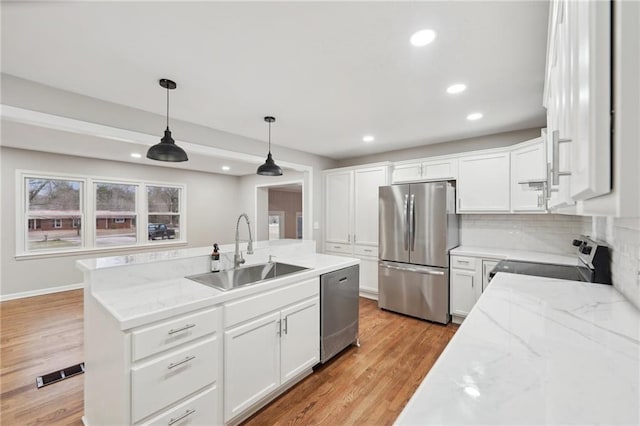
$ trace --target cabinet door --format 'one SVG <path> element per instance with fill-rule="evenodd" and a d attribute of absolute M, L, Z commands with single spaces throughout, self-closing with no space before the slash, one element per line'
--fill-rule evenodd
<path fill-rule="evenodd" d="M 404 164 L 398 165 L 393 167 L 392 178 L 392 183 L 400 183 L 405 182 L 418 181 L 422 179 L 422 171 L 420 162 L 413 164 Z"/>
<path fill-rule="evenodd" d="M 482 263 L 482 291 L 484 292 L 487 287 L 489 284 L 489 274 L 496 265 L 497 265 L 498 261 L 490 260 L 483 260 Z"/>
<path fill-rule="evenodd" d="M 281 357 L 281 382 L 284 383 L 319 362 L 320 351 L 319 344 L 320 339 L 319 332 L 320 328 L 319 321 L 319 298 L 318 297 L 287 308 L 281 312 L 282 324 Z"/>
<path fill-rule="evenodd" d="M 225 331 L 224 360 L 225 366 L 224 389 L 225 421 L 229 420 L 268 394 L 280 385 L 280 313 L 278 312 L 261 317 L 243 325 Z"/>
<path fill-rule="evenodd" d="M 360 268 L 359 287 L 361 292 L 364 292 L 364 297 L 370 297 L 378 294 L 378 260 L 372 258 L 360 257 Z"/>
<path fill-rule="evenodd" d="M 443 159 L 441 160 L 436 160 L 424 162 L 422 164 L 422 180 L 455 180 L 458 176 L 458 159 Z"/>
<path fill-rule="evenodd" d="M 326 234 L 325 241 L 330 242 L 351 244 L 351 239 L 352 196 L 351 192 L 353 175 L 352 171 L 330 173 L 326 175 L 325 195 L 326 207 Z"/>
<path fill-rule="evenodd" d="M 510 181 L 509 152 L 499 153 L 466 157 L 459 160 L 458 197 L 458 212 L 510 212 L 510 206 Z"/>
<path fill-rule="evenodd" d="M 546 210 L 546 204 L 544 198 L 543 184 L 546 180 L 546 151 L 542 138 L 538 138 L 537 142 L 511 151 L 511 209 L 515 212 L 542 212 Z"/>
<path fill-rule="evenodd" d="M 354 213 L 353 224 L 354 222 L 353 242 L 359 244 L 376 246 L 378 243 L 378 188 L 387 184 L 387 167 L 377 167 L 375 168 L 360 169 L 355 171 L 354 200 Z"/>
<path fill-rule="evenodd" d="M 454 315 L 466 317 L 469 313 L 477 299 L 477 286 L 482 284 L 475 282 L 475 272 L 469 271 L 462 271 L 451 269 L 451 285 L 450 289 L 451 295 L 451 314 Z"/>

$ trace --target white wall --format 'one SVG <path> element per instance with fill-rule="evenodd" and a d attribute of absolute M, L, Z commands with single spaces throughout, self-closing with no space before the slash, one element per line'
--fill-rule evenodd
<path fill-rule="evenodd" d="M 488 135 L 460 140 L 424 145 L 417 147 L 346 159 L 338 161 L 337 167 L 345 167 L 387 161 L 401 161 L 443 155 L 462 153 L 472 151 L 510 146 L 521 142 L 535 138 L 540 136 L 541 128 L 534 128 Z"/>
<path fill-rule="evenodd" d="M 591 237 L 606 243 L 609 247 L 611 258 L 612 279 L 614 286 L 630 300 L 640 310 L 640 218 L 594 217 Z"/>
<path fill-rule="evenodd" d="M 0 276 L 0 294 L 4 299 L 7 295 L 75 284 L 82 281 L 82 274 L 75 268 L 75 259 L 106 256 L 129 253 L 131 249 L 105 254 L 69 255 L 39 259 L 15 259 L 16 229 L 16 169 L 132 179 L 160 181 L 187 184 L 187 247 L 197 247 L 211 245 L 214 241 L 223 244 L 233 242 L 235 219 L 241 210 L 241 201 L 238 195 L 240 188 L 240 179 L 232 176 L 180 170 L 163 167 L 148 166 L 37 152 L 4 147 L 0 147 L 2 215 L 0 219 L 3 232 L 0 256 L 1 267 Z"/>
<path fill-rule="evenodd" d="M 591 229 L 591 217 L 549 214 L 542 215 L 524 214 L 506 215 L 461 215 L 460 231 L 461 237 L 461 245 L 497 248 L 505 248 L 536 251 L 559 254 L 575 254 L 575 249 L 572 245 L 572 240 L 583 234 L 589 234 Z"/>

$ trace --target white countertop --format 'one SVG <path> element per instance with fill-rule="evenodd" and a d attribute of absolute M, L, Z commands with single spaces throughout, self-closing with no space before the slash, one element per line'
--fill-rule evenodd
<path fill-rule="evenodd" d="M 612 286 L 529 276 L 498 273 L 481 297 L 396 421 L 399 425 L 510 424 L 640 424 L 640 312 Z"/>
<path fill-rule="evenodd" d="M 525 261 L 556 264 L 567 265 L 575 265 L 580 263 L 575 255 L 569 255 L 532 251 L 511 249 L 491 248 L 472 246 L 460 246 L 449 251 L 451 255 L 466 256 L 496 259 L 504 259 Z"/>
<path fill-rule="evenodd" d="M 224 292 L 185 278 L 177 278 L 137 284 L 129 286 L 102 287 L 92 292 L 95 298 L 113 317 L 119 324 L 122 331 L 148 323 L 220 303 L 312 278 L 328 272 L 359 264 L 359 259 L 338 256 L 334 256 L 314 253 L 295 257 L 277 260 L 287 263 L 306 267 L 311 269 L 275 279 Z"/>

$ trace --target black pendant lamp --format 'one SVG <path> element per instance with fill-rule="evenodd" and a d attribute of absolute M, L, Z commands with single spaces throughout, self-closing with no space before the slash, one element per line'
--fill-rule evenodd
<path fill-rule="evenodd" d="M 179 162 L 188 161 L 188 157 L 186 153 L 183 149 L 176 145 L 169 129 L 169 90 L 176 89 L 177 85 L 174 81 L 166 79 L 160 79 L 159 82 L 160 86 L 167 89 L 167 126 L 162 139 L 161 142 L 151 147 L 147 152 L 147 158 L 160 161 Z"/>
<path fill-rule="evenodd" d="M 257 175 L 272 176 L 279 176 L 283 175 L 282 169 L 277 165 L 273 159 L 270 151 L 271 137 L 271 123 L 275 122 L 275 118 L 271 116 L 267 116 L 263 118 L 269 125 L 269 148 L 268 155 L 264 164 L 260 165 L 257 170 Z"/>

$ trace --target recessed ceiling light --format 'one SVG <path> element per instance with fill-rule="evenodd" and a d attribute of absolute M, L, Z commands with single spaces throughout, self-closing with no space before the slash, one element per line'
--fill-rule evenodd
<path fill-rule="evenodd" d="M 228 166 L 223 166 L 220 168 L 224 171 L 229 171 L 230 169 L 230 167 Z"/>
<path fill-rule="evenodd" d="M 374 141 L 375 140 L 374 136 L 370 135 L 366 135 L 362 137 L 363 142 L 369 143 Z"/>
<path fill-rule="evenodd" d="M 133 158 L 140 158 L 143 156 L 139 153 L 132 153 L 129 155 Z"/>
<path fill-rule="evenodd" d="M 413 46 L 420 47 L 424 46 L 432 42 L 436 37 L 436 32 L 432 30 L 428 29 L 425 29 L 418 31 L 411 36 L 410 42 Z"/>
<path fill-rule="evenodd" d="M 460 93 L 466 90 L 466 85 L 464 84 L 459 84 L 461 83 L 457 84 L 454 84 L 450 86 L 446 89 L 448 94 L 455 94 Z"/>
<path fill-rule="evenodd" d="M 482 113 L 472 113 L 467 116 L 467 118 L 468 120 L 473 121 L 480 119 L 484 116 L 483 115 Z"/>

